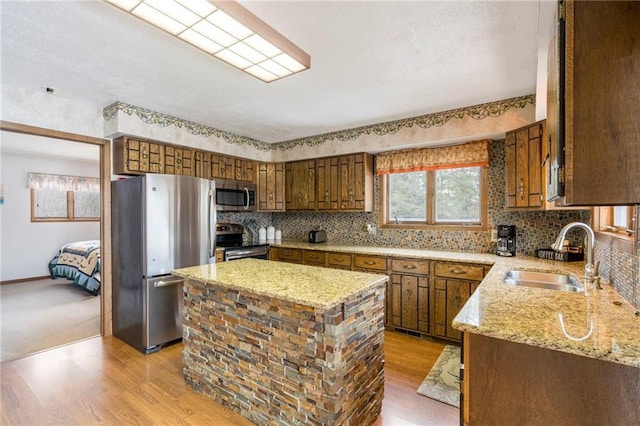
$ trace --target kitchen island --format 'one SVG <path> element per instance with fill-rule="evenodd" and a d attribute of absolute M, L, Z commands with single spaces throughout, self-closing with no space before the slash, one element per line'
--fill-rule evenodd
<path fill-rule="evenodd" d="M 387 276 L 252 259 L 174 270 L 174 274 L 185 277 L 183 338 L 184 344 L 184 377 L 190 385 L 257 424 L 326 425 L 340 424 L 353 425 L 371 424 L 380 414 L 383 396 L 383 367 L 384 295 Z"/>

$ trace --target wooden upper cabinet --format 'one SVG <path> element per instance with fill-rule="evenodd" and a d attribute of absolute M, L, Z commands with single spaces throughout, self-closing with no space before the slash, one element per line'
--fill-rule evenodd
<path fill-rule="evenodd" d="M 564 85 L 564 96 L 560 95 L 557 99 L 564 100 L 564 116 L 560 115 L 558 127 L 564 131 L 565 170 L 564 175 L 564 202 L 569 205 L 620 205 L 640 203 L 640 101 L 640 79 L 638 75 L 640 68 L 640 1 L 571 1 L 561 2 L 564 9 L 560 15 L 559 29 L 564 25 L 566 35 L 564 43 L 559 45 L 560 67 L 565 73 L 563 81 L 549 79 L 549 86 L 560 85 L 560 94 Z M 548 103 L 555 103 L 557 98 L 549 95 Z M 558 92 L 551 87 L 548 94 Z"/>
<path fill-rule="evenodd" d="M 115 174 L 134 174 L 157 173 L 164 173 L 164 148 L 162 144 L 127 137 L 123 136 L 113 141 L 114 153 L 113 157 Z"/>
<path fill-rule="evenodd" d="M 506 136 L 505 153 L 506 207 L 511 208 L 543 208 L 543 188 L 542 181 L 543 177 L 542 152 L 542 140 L 544 129 L 544 122 L 537 122 L 532 125 L 508 132 Z"/>
<path fill-rule="evenodd" d="M 218 154 L 211 154 L 212 174 L 212 178 L 217 179 L 224 179 L 233 180 L 235 177 L 235 162 L 233 158 L 224 155 Z"/>
<path fill-rule="evenodd" d="M 285 211 L 285 167 L 284 163 L 258 163 L 258 210 L 265 211 Z"/>
<path fill-rule="evenodd" d="M 212 179 L 211 166 L 211 152 L 201 151 L 197 150 L 199 151 L 195 151 L 194 156 L 195 176 L 206 179 Z"/>
<path fill-rule="evenodd" d="M 369 154 L 360 153 L 342 156 L 340 158 L 340 210 L 363 211 L 373 211 L 373 167 L 372 156 Z"/>
<path fill-rule="evenodd" d="M 371 154 L 360 153 L 335 157 L 321 158 L 317 160 L 317 210 L 322 211 L 373 211 L 373 158 Z"/>
<path fill-rule="evenodd" d="M 326 158 L 321 158 L 317 160 L 317 209 L 320 211 L 336 211 L 339 207 L 339 157 L 328 157 Z"/>
<path fill-rule="evenodd" d="M 303 161 L 287 162 L 285 166 L 285 204 L 286 210 L 316 210 L 316 160 L 301 160 Z"/>
<path fill-rule="evenodd" d="M 256 165 L 255 161 L 246 159 L 235 158 L 235 180 L 240 181 L 256 183 Z"/>
<path fill-rule="evenodd" d="M 165 154 L 165 173 L 169 174 L 193 176 L 195 175 L 194 153 L 194 149 L 166 145 L 164 148 Z"/>

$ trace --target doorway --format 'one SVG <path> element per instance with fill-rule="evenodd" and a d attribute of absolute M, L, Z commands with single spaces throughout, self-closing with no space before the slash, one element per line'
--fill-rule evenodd
<path fill-rule="evenodd" d="M 0 121 L 0 130 L 27 135 L 38 136 L 82 144 L 88 144 L 97 146 L 99 150 L 100 204 L 100 220 L 99 229 L 101 245 L 101 283 L 99 304 L 100 308 L 100 334 L 104 336 L 112 335 L 111 304 L 111 249 L 110 230 L 111 226 L 110 211 L 110 180 L 111 176 L 110 153 L 110 140 L 82 135 L 4 121 Z"/>

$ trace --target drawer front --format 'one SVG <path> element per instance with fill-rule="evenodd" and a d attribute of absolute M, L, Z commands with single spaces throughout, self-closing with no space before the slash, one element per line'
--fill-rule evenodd
<path fill-rule="evenodd" d="M 429 260 L 403 259 L 395 259 L 395 258 L 391 260 L 391 267 L 392 271 L 404 273 L 424 275 L 428 275 L 429 271 Z"/>
<path fill-rule="evenodd" d="M 381 257 L 369 256 L 355 255 L 354 265 L 356 268 L 369 269 L 381 271 L 387 271 L 387 258 Z"/>
<path fill-rule="evenodd" d="M 307 263 L 317 264 L 324 265 L 326 260 L 326 252 L 317 251 L 313 250 L 305 250 L 303 254 L 304 262 Z"/>
<path fill-rule="evenodd" d="M 479 265 L 474 265 L 454 263 L 446 263 L 438 262 L 435 267 L 435 275 L 441 277 L 446 277 L 467 280 L 481 281 L 484 276 L 483 271 L 483 267 Z"/>
<path fill-rule="evenodd" d="M 301 250 L 297 249 L 278 248 L 277 253 L 277 260 L 292 261 L 302 261 L 302 254 Z"/>
<path fill-rule="evenodd" d="M 351 268 L 351 262 L 352 258 L 350 254 L 344 253 L 327 253 L 327 263 L 331 266 L 346 267 Z"/>

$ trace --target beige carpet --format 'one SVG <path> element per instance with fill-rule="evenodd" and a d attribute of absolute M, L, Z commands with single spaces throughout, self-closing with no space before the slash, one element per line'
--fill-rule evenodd
<path fill-rule="evenodd" d="M 87 293 L 81 288 L 64 279 L 46 279 L 37 281 L 0 285 L 0 361 L 3 362 L 23 357 L 33 353 L 92 337 L 100 334 L 100 296 L 95 297 Z"/>
<path fill-rule="evenodd" d="M 434 399 L 459 408 L 460 404 L 460 348 L 452 345 L 447 345 L 417 391 L 418 394 Z"/>

